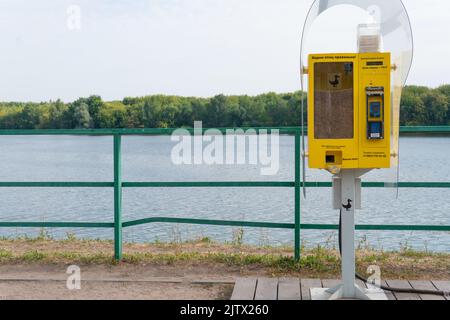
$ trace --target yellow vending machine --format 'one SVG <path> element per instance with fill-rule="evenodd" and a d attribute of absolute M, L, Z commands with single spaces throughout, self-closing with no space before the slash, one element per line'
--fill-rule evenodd
<path fill-rule="evenodd" d="M 310 54 L 308 61 L 308 138 L 309 156 L 308 160 L 309 168 L 324 169 L 336 174 L 342 169 L 365 169 L 390 168 L 391 105 L 390 92 L 391 64 L 390 53 L 351 53 L 341 54 Z"/>

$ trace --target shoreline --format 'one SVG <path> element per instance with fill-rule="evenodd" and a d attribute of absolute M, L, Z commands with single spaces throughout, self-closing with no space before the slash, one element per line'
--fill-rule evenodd
<path fill-rule="evenodd" d="M 217 270 L 217 274 L 249 275 L 284 276 L 318 278 L 331 278 L 340 276 L 340 258 L 337 250 L 320 247 L 302 250 L 300 262 L 295 262 L 292 256 L 293 251 L 291 247 L 262 247 L 247 245 L 226 244 L 214 242 L 207 238 L 181 243 L 123 243 L 123 259 L 120 263 L 113 259 L 113 242 L 108 240 L 81 240 L 72 238 L 64 240 L 55 240 L 42 238 L 0 239 L 0 266 L 5 270 L 9 267 L 36 267 L 40 269 L 48 265 L 62 265 L 98 266 L 112 268 L 153 268 L 170 267 L 174 270 L 194 269 L 194 274 L 201 276 L 210 269 Z M 363 248 L 356 251 L 358 272 L 365 274 L 369 265 L 376 265 L 380 267 L 383 278 L 434 280 L 450 280 L 450 254 L 416 251 L 408 248 L 398 251 L 385 251 Z"/>

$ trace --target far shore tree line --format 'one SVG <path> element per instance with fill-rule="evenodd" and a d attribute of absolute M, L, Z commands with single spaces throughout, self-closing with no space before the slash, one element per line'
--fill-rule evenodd
<path fill-rule="evenodd" d="M 85 98 L 80 98 L 70 103 L 64 103 L 60 100 L 37 103 L 15 102 L 0 102 L 0 129 L 62 129 L 85 128 L 162 128 L 192 127 L 194 121 L 203 121 L 203 127 L 248 127 L 271 126 L 300 126 L 301 92 L 283 94 L 269 93 L 256 96 L 231 96 L 219 95 L 209 98 L 183 97 L 176 96 L 156 95 L 141 97 L 127 97 L 120 101 L 103 101 L 100 96 L 95 95 Z M 419 86 L 407 86 L 403 92 L 401 103 L 401 125 L 411 126 L 424 125 L 428 126 L 439 125 L 450 125 L 450 85 L 444 85 L 437 88 L 431 88 Z"/>

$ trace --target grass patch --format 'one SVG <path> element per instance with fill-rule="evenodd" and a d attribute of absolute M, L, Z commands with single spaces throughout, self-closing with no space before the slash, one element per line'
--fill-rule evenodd
<path fill-rule="evenodd" d="M 36 250 L 32 250 L 34 251 L 28 251 L 23 254 L 20 258 L 20 260 L 24 261 L 33 262 L 44 260 L 48 256 L 46 253 L 40 252 Z"/>
<path fill-rule="evenodd" d="M 10 251 L 2 249 L 0 249 L 0 260 L 1 262 L 11 260 L 13 257 L 13 253 Z"/>
<path fill-rule="evenodd" d="M 155 243 L 139 244 L 125 243 L 123 258 L 120 263 L 113 259 L 113 243 L 109 240 L 80 240 L 68 235 L 67 239 L 58 241 L 42 237 L 38 239 L 25 238 L 17 239 L 0 239 L 0 264 L 25 263 L 51 263 L 90 265 L 108 265 L 113 266 L 117 264 L 142 265 L 161 265 L 187 267 L 194 270 L 196 265 L 214 266 L 243 273 L 249 273 L 254 272 L 279 276 L 330 277 L 339 277 L 341 261 L 339 251 L 322 247 L 306 248 L 302 249 L 300 261 L 294 261 L 292 248 L 285 246 L 281 247 L 238 245 L 234 243 L 222 244 L 217 243 L 208 238 L 201 238 L 195 241 L 179 243 Z M 382 269 L 384 278 L 429 278 L 450 279 L 450 254 L 422 252 L 404 248 L 398 252 L 378 251 L 371 249 L 360 249 L 356 251 L 357 265 L 359 272 L 364 274 L 369 266 L 376 265 Z"/>

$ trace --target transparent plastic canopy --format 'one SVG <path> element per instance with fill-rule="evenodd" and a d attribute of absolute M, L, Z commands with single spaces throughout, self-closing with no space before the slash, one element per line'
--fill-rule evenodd
<path fill-rule="evenodd" d="M 413 39 L 410 21 L 406 10 L 401 0 L 316 0 L 312 5 L 306 18 L 303 30 L 301 42 L 301 66 L 306 66 L 307 56 L 310 53 L 319 53 L 308 47 L 308 38 L 315 21 L 328 10 L 334 8 L 341 7 L 340 20 L 324 20 L 320 21 L 323 33 L 328 29 L 330 33 L 335 32 L 336 26 L 342 23 L 349 18 L 345 13 L 349 9 L 343 6 L 354 6 L 361 9 L 358 17 L 353 16 L 357 11 L 351 11 L 352 17 L 352 21 L 358 19 L 360 24 L 370 23 L 379 25 L 383 43 L 383 51 L 387 52 L 391 52 L 394 61 L 399 63 L 396 72 L 402 87 L 405 83 L 412 63 L 413 51 Z M 336 52 L 335 48 L 330 47 L 328 52 Z M 354 40 L 356 53 L 357 40 L 355 36 Z M 354 25 L 354 30 L 356 33 L 358 25 Z"/>
<path fill-rule="evenodd" d="M 345 53 L 358 52 L 362 46 L 360 40 L 361 32 L 371 31 L 370 27 L 378 28 L 379 52 L 391 52 L 391 61 L 393 66 L 391 84 L 391 107 L 392 111 L 391 118 L 391 169 L 383 173 L 387 186 L 395 186 L 398 179 L 399 129 L 400 104 L 402 89 L 406 82 L 411 67 L 413 56 L 413 40 L 412 31 L 408 15 L 401 0 L 315 0 L 312 5 L 307 15 L 302 33 L 300 63 L 302 70 L 307 70 L 308 55 L 314 53 Z M 302 71 L 301 80 L 301 90 L 305 91 L 306 79 Z"/>

